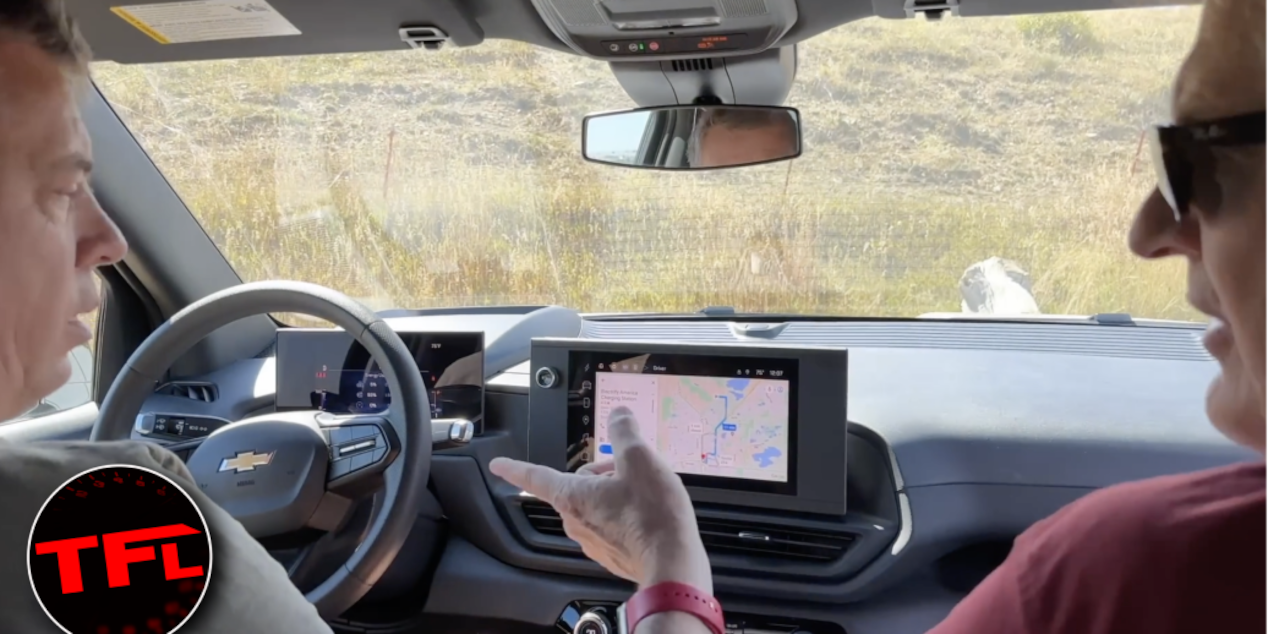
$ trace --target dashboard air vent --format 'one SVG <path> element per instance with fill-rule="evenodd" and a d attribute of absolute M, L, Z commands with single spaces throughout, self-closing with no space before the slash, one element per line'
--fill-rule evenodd
<path fill-rule="evenodd" d="M 856 537 L 849 533 L 799 528 L 739 521 L 722 520 L 700 517 L 697 523 L 706 549 L 713 555 L 734 555 L 791 561 L 822 563 L 835 561 L 844 555 Z M 566 538 L 559 515 L 549 504 L 536 500 L 524 500 L 522 507 L 529 524 L 540 534 Z"/>
<path fill-rule="evenodd" d="M 734 521 L 698 518 L 699 530 L 705 546 L 711 554 L 731 554 L 757 557 L 810 562 L 830 562 L 841 558 L 854 540 L 853 534 Z"/>
<path fill-rule="evenodd" d="M 201 382 L 178 382 L 166 383 L 157 389 L 156 393 L 210 403 L 218 399 L 218 390 L 216 384 Z"/>
<path fill-rule="evenodd" d="M 552 536 L 566 537 L 562 524 L 562 520 L 557 511 L 547 503 L 536 500 L 527 500 L 522 503 L 523 510 L 530 525 L 539 533 Z"/>

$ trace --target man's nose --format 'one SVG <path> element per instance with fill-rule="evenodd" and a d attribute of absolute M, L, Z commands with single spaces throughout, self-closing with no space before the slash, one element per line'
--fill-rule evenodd
<path fill-rule="evenodd" d="M 1200 243 L 1199 224 L 1191 214 L 1186 214 L 1180 222 L 1176 221 L 1174 213 L 1159 191 L 1156 188 L 1142 204 L 1135 217 L 1129 233 L 1128 240 L 1131 250 L 1142 258 L 1154 259 L 1177 255 L 1196 257 L 1200 254 Z"/>
<path fill-rule="evenodd" d="M 81 222 L 77 250 L 77 268 L 94 268 L 115 264 L 126 255 L 128 247 L 125 239 L 117 226 L 108 216 L 92 195 L 85 197 L 84 206 L 80 211 Z"/>

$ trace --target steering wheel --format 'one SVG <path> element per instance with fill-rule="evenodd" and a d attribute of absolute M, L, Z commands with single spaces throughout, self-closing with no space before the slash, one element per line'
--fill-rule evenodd
<path fill-rule="evenodd" d="M 313 284 L 273 281 L 239 285 L 202 298 L 169 318 L 138 347 L 111 386 L 91 435 L 92 441 L 129 440 L 138 414 L 172 364 L 205 336 L 237 320 L 266 313 L 300 313 L 324 319 L 344 329 L 378 361 L 392 396 L 392 407 L 374 415 L 339 416 L 317 411 L 280 412 L 247 418 L 219 428 L 203 439 L 181 444 L 182 448 L 198 444 L 186 462 L 199 488 L 258 538 L 290 534 L 305 528 L 332 531 L 341 525 L 360 500 L 382 491 L 362 541 L 347 561 L 305 595 L 327 619 L 344 613 L 376 583 L 398 553 L 420 511 L 429 473 L 432 437 L 428 396 L 415 360 L 399 336 L 368 308 L 333 290 Z M 291 566 L 292 582 L 299 566 Z"/>

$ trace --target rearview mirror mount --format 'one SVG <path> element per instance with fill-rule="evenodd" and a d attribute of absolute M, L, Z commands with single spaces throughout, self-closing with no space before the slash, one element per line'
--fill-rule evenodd
<path fill-rule="evenodd" d="M 802 151 L 801 117 L 796 109 L 776 106 L 692 105 L 655 107 L 589 115 L 583 119 L 582 156 L 589 162 L 638 169 L 681 170 L 705 170 L 749 166 L 798 158 Z"/>

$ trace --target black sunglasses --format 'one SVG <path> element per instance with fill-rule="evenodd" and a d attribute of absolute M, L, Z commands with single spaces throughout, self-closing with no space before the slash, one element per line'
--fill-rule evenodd
<path fill-rule="evenodd" d="M 1159 191 L 1172 209 L 1178 222 L 1190 209 L 1191 204 L 1211 212 L 1218 210 L 1222 201 L 1222 191 L 1215 174 L 1216 160 L 1211 148 L 1259 145 L 1265 144 L 1265 111 L 1215 120 L 1175 126 L 1156 126 L 1150 129 L 1149 137 L 1152 157 L 1157 177 Z"/>

